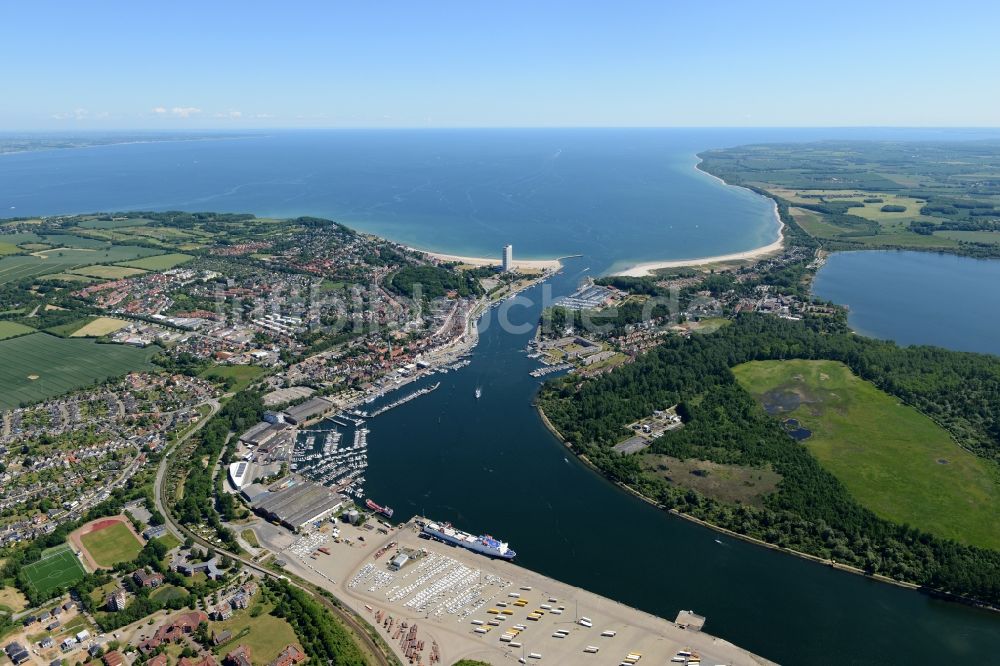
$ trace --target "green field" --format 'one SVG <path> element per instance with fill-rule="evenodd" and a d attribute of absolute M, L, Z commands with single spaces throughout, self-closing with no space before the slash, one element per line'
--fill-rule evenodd
<path fill-rule="evenodd" d="M 120 562 L 126 562 L 134 560 L 142 549 L 142 544 L 128 528 L 125 524 L 119 522 L 94 532 L 81 535 L 82 544 L 97 564 L 103 567 L 111 567 Z"/>
<path fill-rule="evenodd" d="M 103 279 L 115 280 L 142 274 L 146 271 L 140 270 L 141 269 L 118 266 L 93 265 L 87 267 L 72 269 L 68 272 L 74 274 Z"/>
<path fill-rule="evenodd" d="M 82 579 L 86 573 L 81 563 L 68 545 L 62 545 L 45 551 L 40 560 L 23 567 L 23 571 L 30 585 L 39 595 L 47 598 L 56 588 L 66 588 Z"/>
<path fill-rule="evenodd" d="M 946 231 L 936 231 L 933 235 L 950 239 L 957 241 L 992 244 L 1000 244 L 1000 232 L 981 231 L 944 230 Z"/>
<path fill-rule="evenodd" d="M 21 251 L 21 248 L 19 248 L 15 245 L 11 243 L 5 242 L 0 242 L 0 255 L 11 254 L 15 254 Z"/>
<path fill-rule="evenodd" d="M 30 333 L 35 331 L 35 329 L 20 323 L 5 321 L 0 321 L 0 340 L 3 340 L 16 337 Z"/>
<path fill-rule="evenodd" d="M 945 430 L 924 415 L 852 374 L 847 367 L 835 361 L 754 361 L 732 369 L 739 381 L 764 406 L 782 419 L 793 418 L 813 434 L 803 442 L 827 470 L 833 473 L 859 502 L 882 517 L 965 543 L 990 548 L 1000 548 L 1000 530 L 996 530 L 995 517 L 1000 509 L 1000 471 L 996 465 L 959 447 Z"/>
<path fill-rule="evenodd" d="M 98 317 L 92 315 L 83 317 L 79 319 L 45 329 L 45 332 L 61 337 L 69 337 L 81 329 L 98 319 Z"/>
<path fill-rule="evenodd" d="M 291 626 L 286 620 L 269 614 L 272 606 L 265 605 L 257 617 L 250 617 L 249 610 L 237 612 L 232 619 L 221 622 L 209 622 L 209 630 L 218 633 L 228 629 L 234 637 L 232 643 L 217 647 L 218 654 L 225 654 L 239 644 L 244 644 L 251 648 L 252 663 L 256 666 L 262 666 L 269 663 L 289 644 L 302 648 Z M 259 591 L 252 600 L 251 608 L 262 599 Z"/>
<path fill-rule="evenodd" d="M 39 251 L 30 255 L 17 255 L 0 258 L 0 285 L 27 278 L 56 273 L 67 273 L 74 269 L 92 265 L 122 262 L 158 254 L 159 250 L 137 246 L 108 246 L 95 249 L 73 248 L 58 248 Z"/>
<path fill-rule="evenodd" d="M 158 348 L 139 349 L 115 344 L 100 344 L 88 339 L 65 339 L 42 333 L 36 333 L 0 342 L 0 406 L 0 410 L 13 408 L 24 402 L 32 403 L 59 395 L 105 379 L 138 370 L 146 370 L 154 368 L 149 360 Z"/>
<path fill-rule="evenodd" d="M 154 271 L 167 270 L 188 262 L 195 258 L 191 255 L 176 253 L 170 253 L 129 261 L 118 262 L 118 265 L 145 270 Z"/>
<path fill-rule="evenodd" d="M 236 392 L 240 391 L 246 388 L 250 383 L 264 372 L 263 368 L 256 366 L 230 365 L 223 366 L 214 366 L 202 372 L 199 376 L 205 379 L 219 379 L 224 380 L 232 378 L 236 382 L 230 390 Z"/>
<path fill-rule="evenodd" d="M 148 224 L 150 220 L 143 218 L 130 218 L 121 220 L 108 220 L 92 219 L 79 222 L 77 226 L 86 229 L 116 229 L 120 228 L 142 226 Z"/>

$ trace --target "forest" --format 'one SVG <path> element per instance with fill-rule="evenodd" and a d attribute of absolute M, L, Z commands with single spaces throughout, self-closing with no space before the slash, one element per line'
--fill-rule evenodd
<path fill-rule="evenodd" d="M 462 297 L 482 295 L 483 291 L 475 276 L 447 268 L 434 266 L 412 266 L 405 266 L 389 276 L 386 282 L 387 287 L 397 293 L 410 298 L 418 296 L 429 299 L 444 297 L 449 291 L 455 291 Z"/>
<path fill-rule="evenodd" d="M 330 664 L 361 665 L 366 663 L 356 644 L 348 633 L 331 615 L 326 609 L 304 592 L 292 586 L 286 581 L 270 578 L 265 581 L 268 594 L 276 598 L 276 605 L 271 614 L 286 619 L 293 628 L 306 654 L 310 656 L 310 662 Z"/>
<path fill-rule="evenodd" d="M 237 393 L 196 435 L 195 449 L 184 461 L 186 475 L 183 482 L 183 497 L 173 509 L 181 523 L 188 525 L 204 523 L 213 527 L 228 549 L 239 549 L 233 533 L 221 523 L 220 515 L 229 520 L 237 505 L 227 493 L 216 494 L 213 490 L 212 474 L 215 460 L 221 455 L 230 432 L 242 433 L 258 422 L 264 413 L 260 394 L 249 390 Z M 209 460 L 209 464 L 201 463 Z"/>
<path fill-rule="evenodd" d="M 807 449 L 790 438 L 776 419 L 770 418 L 738 384 L 729 368 L 748 361 L 801 358 L 836 360 L 886 392 L 920 409 L 951 432 L 960 444 L 986 458 L 1000 460 L 1000 359 L 992 356 L 949 351 L 932 347 L 906 347 L 853 335 L 839 319 L 809 319 L 798 322 L 745 313 L 712 335 L 668 339 L 663 345 L 608 374 L 584 382 L 571 375 L 545 384 L 537 402 L 562 437 L 612 478 L 627 484 L 663 505 L 744 535 L 891 577 L 994 604 L 1000 603 L 1000 552 L 966 546 L 884 520 L 859 505 L 833 475 L 823 469 Z M 782 478 L 777 491 L 766 497 L 763 508 L 724 504 L 645 473 L 637 456 L 619 456 L 609 447 L 626 437 L 625 424 L 675 403 L 686 419 L 684 428 L 656 441 L 651 450 L 676 457 L 755 466 L 770 465 Z"/>

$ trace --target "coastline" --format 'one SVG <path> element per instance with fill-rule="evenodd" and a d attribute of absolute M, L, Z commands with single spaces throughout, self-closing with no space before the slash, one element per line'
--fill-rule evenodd
<path fill-rule="evenodd" d="M 450 263 L 454 262 L 476 266 L 501 266 L 501 260 L 487 257 L 472 257 L 434 252 L 406 246 L 409 250 L 420 253 L 426 256 L 443 262 Z M 513 263 L 515 268 L 542 270 L 557 270 L 562 268 L 562 262 L 558 259 L 534 260 L 515 260 Z"/>
<path fill-rule="evenodd" d="M 700 258 L 646 262 L 635 264 L 621 271 L 617 271 L 612 275 L 630 277 L 641 277 L 652 275 L 654 271 L 661 269 L 702 266 L 706 265 L 740 261 L 753 261 L 779 253 L 783 250 L 785 238 L 785 224 L 780 215 L 777 203 L 773 198 L 766 197 L 772 205 L 774 217 L 778 224 L 778 239 L 766 245 L 740 252 Z M 728 187 L 741 187 L 730 185 L 720 178 L 699 168 L 700 162 L 693 166 L 696 171 L 709 177 Z"/>
<path fill-rule="evenodd" d="M 566 440 L 548 418 L 541 406 L 535 402 L 534 407 L 547 430 L 568 450 L 589 468 L 622 490 L 666 513 L 736 539 L 777 552 L 790 555 L 840 571 L 913 591 L 921 591 L 931 596 L 967 606 L 1000 613 L 1000 608 L 942 590 L 923 587 L 916 583 L 893 578 L 880 574 L 870 574 L 860 568 L 819 557 L 811 554 L 781 546 L 730 530 L 726 528 L 674 509 L 668 509 L 654 499 L 643 494 L 631 486 L 614 479 Z"/>

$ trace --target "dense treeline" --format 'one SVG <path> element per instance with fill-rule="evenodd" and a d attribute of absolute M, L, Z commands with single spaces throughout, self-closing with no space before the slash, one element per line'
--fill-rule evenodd
<path fill-rule="evenodd" d="M 276 604 L 271 614 L 289 621 L 311 662 L 335 665 L 362 665 L 367 663 L 351 636 L 325 608 L 300 589 L 293 587 L 286 581 L 275 579 L 267 579 L 265 583 L 268 593 L 276 598 Z"/>
<path fill-rule="evenodd" d="M 419 293 L 424 298 L 439 298 L 444 296 L 450 291 L 454 290 L 461 296 L 481 295 L 483 291 L 476 278 L 472 275 L 467 275 L 459 271 L 442 267 L 426 266 L 405 266 L 389 276 L 385 285 L 390 289 L 409 298 L 413 298 Z"/>
<path fill-rule="evenodd" d="M 962 444 L 987 457 L 1000 458 L 1000 358 L 925 347 L 906 348 L 849 334 L 840 321 L 795 321 L 746 314 L 713 335 L 672 340 L 614 372 L 586 382 L 569 377 L 547 383 L 539 397 L 539 404 L 559 431 L 611 477 L 634 486 L 668 508 L 675 508 L 721 526 L 775 544 L 861 567 L 865 570 L 1000 604 L 1000 552 L 959 545 L 882 519 L 860 506 L 806 449 L 787 436 L 780 424 L 766 415 L 736 381 L 729 368 L 746 361 L 795 358 L 839 360 L 849 366 L 856 374 L 923 410 L 948 428 Z M 770 465 L 783 477 L 777 492 L 765 498 L 765 508 L 726 505 L 644 473 L 636 457 L 615 455 L 609 447 L 625 435 L 624 424 L 678 402 L 687 418 L 685 428 L 655 442 L 654 451 L 680 457 L 750 465 Z"/>
<path fill-rule="evenodd" d="M 213 491 L 212 476 L 215 462 L 220 456 L 231 432 L 242 433 L 260 420 L 264 411 L 260 393 L 248 390 L 236 394 L 217 415 L 198 432 L 194 449 L 189 458 L 176 464 L 184 464 L 185 470 L 183 499 L 174 507 L 174 511 L 181 523 L 190 525 L 204 523 L 213 527 L 228 548 L 238 548 L 234 534 L 221 524 L 219 508 L 228 516 L 236 506 L 216 497 Z"/>

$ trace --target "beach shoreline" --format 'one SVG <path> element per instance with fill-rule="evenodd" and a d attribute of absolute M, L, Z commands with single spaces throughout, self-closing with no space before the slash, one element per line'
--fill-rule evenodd
<path fill-rule="evenodd" d="M 739 261 L 752 261 L 764 258 L 781 252 L 784 246 L 785 232 L 785 224 L 780 215 L 776 201 L 767 197 L 773 208 L 773 214 L 779 226 L 777 240 L 763 246 L 744 251 L 715 256 L 686 259 L 646 262 L 635 264 L 624 269 L 613 273 L 612 275 L 630 277 L 642 277 L 652 275 L 654 271 L 662 269 L 700 266 Z M 727 183 L 717 176 L 699 168 L 700 161 L 693 166 L 696 171 L 716 180 L 729 187 L 739 187 Z"/>
<path fill-rule="evenodd" d="M 443 262 L 454 262 L 476 266 L 500 266 L 502 261 L 498 258 L 472 257 L 435 252 L 412 247 L 406 248 Z M 513 263 L 516 268 L 543 270 L 557 270 L 562 268 L 562 262 L 558 259 L 534 260 L 519 260 L 515 259 Z"/>

